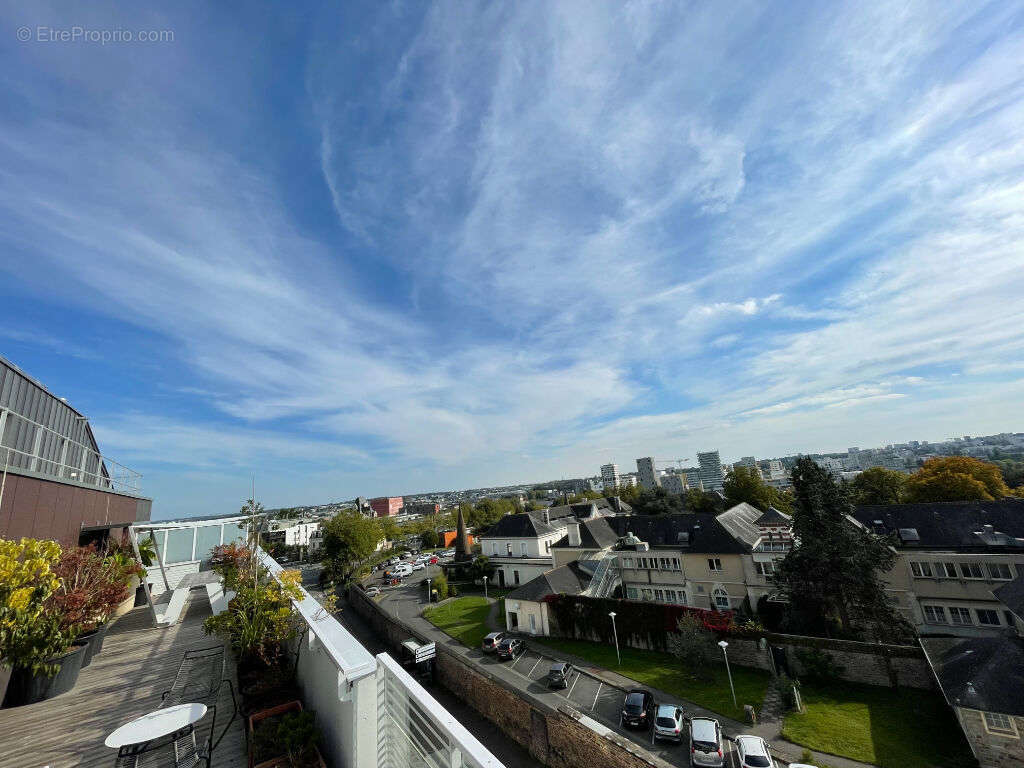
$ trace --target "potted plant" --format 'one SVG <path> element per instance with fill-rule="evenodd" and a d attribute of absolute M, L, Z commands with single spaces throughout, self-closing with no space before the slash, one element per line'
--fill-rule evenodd
<path fill-rule="evenodd" d="M 145 576 L 146 571 L 136 559 L 131 547 L 123 541 L 112 545 L 106 550 L 106 559 L 110 568 L 122 579 L 126 580 L 126 596 L 114 609 L 111 614 L 111 618 L 117 618 L 131 610 L 135 606 L 138 591 L 141 586 L 141 578 Z"/>
<path fill-rule="evenodd" d="M 299 701 L 290 701 L 249 716 L 249 768 L 327 768 L 317 746 L 320 734 L 312 712 L 304 711 Z"/>
<path fill-rule="evenodd" d="M 116 608 L 127 598 L 131 574 L 135 571 L 134 563 L 129 564 L 124 558 L 106 558 L 92 546 L 67 549 L 62 552 L 54 568 L 59 580 L 48 601 L 56 614 L 60 616 L 63 630 L 77 629 L 78 641 L 86 646 L 81 667 L 87 666 L 101 647 L 108 626 L 107 620 Z"/>
<path fill-rule="evenodd" d="M 3 701 L 3 706 L 17 706 L 47 699 L 71 689 L 77 680 L 85 647 L 72 647 L 78 627 L 65 625 L 62 615 L 52 607 L 51 598 L 61 583 L 55 571 L 61 555 L 60 547 L 54 542 L 23 538 L 18 542 L 0 540 L 0 655 L 11 671 Z"/>
<path fill-rule="evenodd" d="M 235 593 L 226 610 L 204 620 L 204 633 L 221 635 L 230 645 L 236 655 L 239 686 L 243 700 L 243 712 L 252 712 L 293 699 L 297 692 L 286 644 L 298 637 L 303 625 L 301 619 L 294 610 L 292 600 L 300 597 L 297 572 L 283 572 L 280 584 L 260 565 L 248 548 L 236 544 L 215 548 L 211 561 L 214 569 L 224 580 L 224 589 Z"/>

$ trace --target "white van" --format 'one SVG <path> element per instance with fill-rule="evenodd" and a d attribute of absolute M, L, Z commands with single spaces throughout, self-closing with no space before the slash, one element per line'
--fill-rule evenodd
<path fill-rule="evenodd" d="M 405 563 L 401 563 L 394 567 L 393 572 L 396 575 L 404 577 L 412 574 L 413 570 L 412 565 Z"/>

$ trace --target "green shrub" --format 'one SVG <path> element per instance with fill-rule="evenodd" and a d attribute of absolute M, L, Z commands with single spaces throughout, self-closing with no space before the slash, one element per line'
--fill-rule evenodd
<path fill-rule="evenodd" d="M 839 679 L 846 668 L 835 661 L 832 655 L 818 648 L 801 648 L 797 650 L 796 655 L 806 677 L 810 679 L 823 681 Z"/>

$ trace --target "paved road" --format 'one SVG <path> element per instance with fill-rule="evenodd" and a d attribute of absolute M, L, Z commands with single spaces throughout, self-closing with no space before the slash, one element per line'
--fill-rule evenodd
<path fill-rule="evenodd" d="M 515 741 L 507 737 L 489 721 L 474 709 L 455 697 L 441 686 L 431 686 L 428 690 L 431 695 L 508 768 L 537 768 L 542 765 Z M 373 654 L 389 651 L 374 632 L 355 611 L 350 609 L 346 601 L 339 601 L 339 611 L 336 616 L 340 623 L 350 632 Z M 315 589 L 306 587 L 318 600 L 322 598 L 322 593 Z"/>

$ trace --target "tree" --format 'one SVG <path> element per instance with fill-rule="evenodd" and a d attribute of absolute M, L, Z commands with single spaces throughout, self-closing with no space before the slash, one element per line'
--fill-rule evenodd
<path fill-rule="evenodd" d="M 358 564 L 370 556 L 375 550 L 381 538 L 380 528 L 375 520 L 364 517 L 360 514 L 351 510 L 341 512 L 323 526 L 324 534 L 323 545 L 328 568 L 336 574 L 346 580 Z"/>
<path fill-rule="evenodd" d="M 915 473 L 908 478 L 905 485 L 905 496 L 907 502 L 927 502 L 989 500 L 1003 498 L 1011 493 L 996 465 L 970 457 L 957 456 L 930 459 Z"/>
<path fill-rule="evenodd" d="M 667 647 L 670 653 L 678 659 L 683 667 L 694 674 L 698 674 L 706 670 L 714 652 L 715 642 L 714 634 L 704 626 L 703 622 L 695 616 L 687 614 L 677 620 L 677 632 L 669 635 L 667 639 Z"/>
<path fill-rule="evenodd" d="M 716 514 L 725 511 L 725 504 L 721 497 L 715 493 L 703 491 L 696 488 L 691 488 L 686 491 L 681 498 L 684 500 L 685 511 L 699 513 L 703 512 Z"/>
<path fill-rule="evenodd" d="M 687 511 L 684 499 L 681 495 L 668 493 L 665 489 L 659 487 L 652 490 L 641 490 L 630 503 L 633 509 L 634 514 L 647 515 L 679 514 Z"/>
<path fill-rule="evenodd" d="M 740 503 L 747 503 L 763 511 L 770 506 L 784 512 L 790 512 L 792 505 L 792 501 L 787 495 L 766 484 L 757 468 L 744 465 L 736 465 L 729 472 L 724 482 L 723 490 L 728 506 L 732 506 Z"/>
<path fill-rule="evenodd" d="M 1016 459 L 1004 459 L 994 462 L 999 468 L 1007 485 L 1012 488 L 1019 488 L 1024 487 L 1024 460 Z"/>
<path fill-rule="evenodd" d="M 432 549 L 438 547 L 439 543 L 439 536 L 437 532 L 431 529 L 423 532 L 421 536 L 421 544 L 423 549 Z"/>
<path fill-rule="evenodd" d="M 884 505 L 900 503 L 907 475 L 901 472 L 880 467 L 872 467 L 858 474 L 851 484 L 850 490 L 853 503 L 859 505 L 880 504 Z"/>
<path fill-rule="evenodd" d="M 468 570 L 472 581 L 481 581 L 485 576 L 491 579 L 495 571 L 495 567 L 486 556 L 481 556 L 476 557 Z"/>
<path fill-rule="evenodd" d="M 836 483 L 830 474 L 807 457 L 797 461 L 792 474 L 795 491 L 793 536 L 799 542 L 778 565 L 774 581 L 782 596 L 787 599 L 794 619 L 803 616 L 813 628 L 828 634 L 830 623 L 838 621 L 844 636 L 877 639 L 898 637 L 905 633 L 906 625 L 896 612 L 883 584 L 881 575 L 893 567 L 896 557 L 889 540 L 857 527 L 849 517 L 853 513 L 847 486 Z"/>

